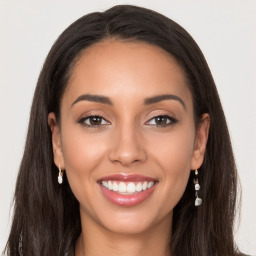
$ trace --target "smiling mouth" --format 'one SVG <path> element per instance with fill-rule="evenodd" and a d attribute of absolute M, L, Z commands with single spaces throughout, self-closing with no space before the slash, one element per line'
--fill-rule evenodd
<path fill-rule="evenodd" d="M 107 189 L 115 192 L 122 195 L 130 195 L 138 193 L 142 191 L 144 191 L 154 186 L 155 182 L 153 181 L 148 181 L 130 182 L 122 182 L 118 181 L 104 180 L 105 181 L 101 181 L 101 185 L 105 187 Z"/>
<path fill-rule="evenodd" d="M 149 197 L 153 192 L 158 182 L 157 180 L 146 176 L 138 175 L 131 175 L 115 174 L 117 175 L 112 175 L 102 178 L 98 182 L 100 188 L 105 198 L 112 203 L 119 206 L 124 206 L 129 207 L 134 206 L 141 203 Z"/>

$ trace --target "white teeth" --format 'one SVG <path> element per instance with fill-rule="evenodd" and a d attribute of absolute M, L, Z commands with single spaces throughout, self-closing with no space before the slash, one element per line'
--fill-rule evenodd
<path fill-rule="evenodd" d="M 139 182 L 124 182 L 112 181 L 108 180 L 110 181 L 102 181 L 102 186 L 103 186 L 109 190 L 112 190 L 118 193 L 127 195 L 132 194 L 146 190 L 150 188 L 154 185 L 154 183 L 153 181 L 147 182 L 149 181 Z"/>
<path fill-rule="evenodd" d="M 127 190 L 126 186 L 124 182 L 120 182 L 118 189 L 118 192 L 124 193 L 128 191 Z"/>
<path fill-rule="evenodd" d="M 118 187 L 119 187 L 117 183 L 115 181 L 113 184 L 113 191 L 116 191 L 114 192 L 118 191 Z"/>
<path fill-rule="evenodd" d="M 151 181 L 150 183 L 149 181 L 147 188 L 149 188 L 153 186 L 154 184 L 155 183 Z"/>
<path fill-rule="evenodd" d="M 149 184 L 145 181 L 142 186 L 143 190 L 146 190 L 148 185 Z"/>
<path fill-rule="evenodd" d="M 131 183 L 128 183 L 127 188 L 127 192 L 130 193 L 134 193 L 136 190 L 135 184 L 133 182 L 129 182 Z"/>
<path fill-rule="evenodd" d="M 108 189 L 111 190 L 113 189 L 112 182 L 110 181 L 108 181 Z"/>
<path fill-rule="evenodd" d="M 102 185 L 107 188 L 108 188 L 108 182 L 106 181 L 102 181 Z"/>
<path fill-rule="evenodd" d="M 139 182 L 136 186 L 136 190 L 137 192 L 141 192 L 142 190 L 142 184 Z"/>

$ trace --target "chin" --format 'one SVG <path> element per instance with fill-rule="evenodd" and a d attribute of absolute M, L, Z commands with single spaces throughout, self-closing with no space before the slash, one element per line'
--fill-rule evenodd
<path fill-rule="evenodd" d="M 125 214 L 122 216 L 113 216 L 112 220 L 104 223 L 102 223 L 108 230 L 118 234 L 128 235 L 132 235 L 139 234 L 143 233 L 150 229 L 154 224 L 153 222 L 153 218 L 150 216 L 145 216 L 147 217 L 141 215 L 131 214 L 131 216 L 128 215 L 130 214 Z"/>
<path fill-rule="evenodd" d="M 155 209 L 152 209 L 152 207 L 140 205 L 141 206 L 124 208 L 118 207 L 113 207 L 105 208 L 104 211 L 99 212 L 98 216 L 96 221 L 100 224 L 102 228 L 114 233 L 121 235 L 121 234 L 126 235 L 138 235 L 147 232 L 161 223 L 166 223 L 163 225 L 171 225 L 171 218 L 172 212 L 170 212 L 166 209 L 162 209 L 160 212 Z"/>

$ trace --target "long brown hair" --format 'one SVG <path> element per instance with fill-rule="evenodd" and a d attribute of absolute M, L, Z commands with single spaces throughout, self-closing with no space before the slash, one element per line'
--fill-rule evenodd
<path fill-rule="evenodd" d="M 235 163 L 225 118 L 216 87 L 207 63 L 200 49 L 191 36 L 180 26 L 169 18 L 148 9 L 126 5 L 120 5 L 103 12 L 96 12 L 83 16 L 68 27 L 59 37 L 49 52 L 39 77 L 33 100 L 25 149 L 18 176 L 14 199 L 14 216 L 10 233 L 6 248 L 6 252 L 11 256 L 23 255 L 27 256 L 58 255 L 64 255 L 72 248 L 81 231 L 79 204 L 72 192 L 66 178 L 61 187 L 57 183 L 57 169 L 53 161 L 53 156 L 51 140 L 51 132 L 46 121 L 50 112 L 55 112 L 58 122 L 60 118 L 60 101 L 67 84 L 74 65 L 84 49 L 102 40 L 109 38 L 124 40 L 141 41 L 158 46 L 176 58 L 185 73 L 193 99 L 195 125 L 199 123 L 202 114 L 209 113 L 211 121 L 208 141 L 204 161 L 200 169 L 199 183 L 203 186 L 199 193 L 203 200 L 203 204 L 198 208 L 194 206 L 194 189 L 191 175 L 184 194 L 174 209 L 173 218 L 172 235 L 170 243 L 170 251 L 176 256 L 190 256 L 237 255 L 237 250 L 234 244 L 233 233 L 233 226 L 236 202 L 237 176 Z"/>

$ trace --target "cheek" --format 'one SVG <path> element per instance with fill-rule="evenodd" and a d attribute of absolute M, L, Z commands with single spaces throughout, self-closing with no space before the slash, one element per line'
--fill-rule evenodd
<path fill-rule="evenodd" d="M 195 130 L 188 128 L 192 126 L 182 127 L 177 126 L 174 130 L 168 133 L 164 134 L 159 134 L 156 136 L 152 136 L 150 140 L 152 145 L 151 148 L 151 152 L 158 160 L 163 169 L 171 173 L 181 173 L 185 170 L 190 170 L 190 164 L 193 154 Z"/>
<path fill-rule="evenodd" d="M 86 171 L 87 168 L 83 170 L 85 166 L 90 167 L 88 166 L 95 165 L 96 165 L 98 161 L 97 161 L 100 156 L 99 152 L 101 151 L 101 145 L 95 140 L 90 139 L 90 136 L 81 136 L 81 133 L 77 132 L 78 133 L 72 133 L 70 132 L 66 137 L 64 133 L 62 143 L 64 160 L 65 162 L 65 168 L 69 171 Z"/>
<path fill-rule="evenodd" d="M 189 129 L 179 130 L 179 131 L 168 134 L 168 136 L 162 134 L 154 138 L 155 139 L 151 143 L 155 145 L 152 149 L 151 154 L 154 158 L 154 162 L 160 167 L 160 180 L 163 191 L 165 203 L 170 204 L 174 207 L 178 202 L 182 196 L 184 192 L 187 185 L 188 180 L 190 173 L 190 166 L 193 155 L 194 139 L 194 131 Z"/>
<path fill-rule="evenodd" d="M 62 135 L 62 143 L 64 162 L 66 174 L 71 188 L 73 192 L 79 201 L 81 196 L 85 196 L 91 192 L 87 189 L 93 185 L 94 187 L 97 173 L 97 169 L 99 169 L 99 165 L 101 164 L 105 154 L 104 153 L 106 150 L 106 143 L 101 143 L 103 142 L 100 134 L 95 135 L 89 133 L 85 133 L 82 128 L 76 128 L 72 128 L 63 130 Z"/>

